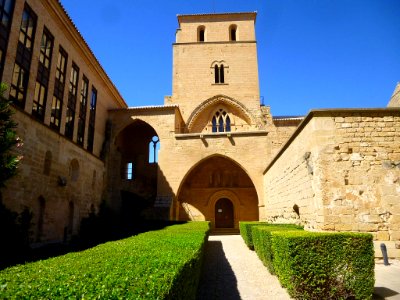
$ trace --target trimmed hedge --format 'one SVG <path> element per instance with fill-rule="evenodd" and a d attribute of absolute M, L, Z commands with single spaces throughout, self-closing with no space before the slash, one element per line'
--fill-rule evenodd
<path fill-rule="evenodd" d="M 251 227 L 252 231 L 252 238 L 254 246 L 254 250 L 255 250 L 258 256 L 263 263 L 268 269 L 271 274 L 275 274 L 273 263 L 273 253 L 271 245 L 271 233 L 274 231 L 288 231 L 299 230 L 303 231 L 303 227 L 290 224 L 270 224 L 272 225 L 254 226 Z"/>
<path fill-rule="evenodd" d="M 72 253 L 63 256 L 9 268 L 0 272 L 0 299 L 124 299 L 195 299 L 201 268 L 204 247 L 209 229 L 209 222 L 190 222 L 185 224 L 169 226 L 164 229 L 145 233 L 125 239 L 100 245 L 82 252 Z"/>
<path fill-rule="evenodd" d="M 286 288 L 291 296 L 296 299 L 371 299 L 374 288 L 374 262 L 373 239 L 371 234 L 361 233 L 330 233 L 298 231 L 281 232 L 273 230 L 271 239 L 273 254 L 273 265 L 282 286 Z"/>
<path fill-rule="evenodd" d="M 246 221 L 244 222 L 239 222 L 239 225 L 240 233 L 244 241 L 248 247 L 249 249 L 254 250 L 254 246 L 252 232 L 252 227 L 257 226 L 267 226 L 265 225 L 272 226 L 276 226 L 277 228 L 283 226 L 287 226 L 288 228 L 295 229 L 302 229 L 303 227 L 293 224 L 271 224 L 266 222 L 254 221 Z"/>

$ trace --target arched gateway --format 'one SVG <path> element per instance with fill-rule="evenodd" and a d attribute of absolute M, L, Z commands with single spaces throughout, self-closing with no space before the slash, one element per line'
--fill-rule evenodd
<path fill-rule="evenodd" d="M 213 229 L 224 228 L 238 228 L 239 221 L 243 221 L 258 220 L 258 199 L 256 190 L 252 181 L 243 168 L 233 160 L 224 156 L 212 156 L 201 161 L 188 172 L 181 185 L 178 195 L 178 202 L 177 219 L 182 220 L 205 220 L 210 221 Z"/>

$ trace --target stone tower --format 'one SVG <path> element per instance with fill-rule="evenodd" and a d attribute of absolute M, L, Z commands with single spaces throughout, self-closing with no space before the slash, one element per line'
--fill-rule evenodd
<path fill-rule="evenodd" d="M 172 97 L 166 99 L 166 104 L 178 104 L 182 113 L 184 120 L 187 121 L 190 115 L 200 103 L 218 95 L 227 96 L 241 102 L 252 113 L 260 111 L 260 103 L 257 56 L 255 30 L 256 12 L 247 12 L 244 13 L 204 14 L 178 15 L 179 28 L 176 33 L 176 41 L 173 45 L 173 92 Z"/>

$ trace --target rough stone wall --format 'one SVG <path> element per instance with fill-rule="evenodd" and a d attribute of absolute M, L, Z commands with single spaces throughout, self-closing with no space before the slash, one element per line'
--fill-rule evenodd
<path fill-rule="evenodd" d="M 335 115 L 334 119 L 337 132 L 333 138 L 334 142 L 325 152 L 324 159 L 325 186 L 323 198 L 324 206 L 325 225 L 323 229 L 341 231 L 355 231 L 372 232 L 375 240 L 386 242 L 390 256 L 400 256 L 400 250 L 395 248 L 396 241 L 400 245 L 400 111 L 387 110 L 389 111 L 375 112 L 345 113 Z"/>
<path fill-rule="evenodd" d="M 400 216 L 399 212 L 400 200 L 400 111 L 396 109 L 383 109 L 379 110 L 340 110 L 314 111 L 309 114 L 289 141 L 273 160 L 267 169 L 264 176 L 267 220 L 276 221 L 299 221 L 306 225 L 306 229 L 319 230 L 349 231 L 372 232 L 377 243 L 385 242 L 389 250 L 389 255 L 398 257 L 400 250 L 396 248 L 399 242 Z M 293 208 L 295 204 L 299 207 L 299 217 Z M 380 255 L 377 247 L 376 255 Z"/>

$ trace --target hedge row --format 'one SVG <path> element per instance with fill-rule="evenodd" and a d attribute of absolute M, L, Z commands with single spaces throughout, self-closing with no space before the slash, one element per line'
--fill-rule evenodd
<path fill-rule="evenodd" d="M 273 253 L 273 266 L 281 284 L 286 288 L 291 296 L 296 299 L 371 299 L 374 288 L 374 256 L 372 234 L 354 233 L 330 233 L 298 231 L 272 231 L 271 245 Z"/>
<path fill-rule="evenodd" d="M 254 250 L 255 250 L 258 256 L 265 266 L 267 267 L 271 274 L 275 274 L 273 263 L 273 255 L 271 238 L 272 236 L 272 232 L 277 231 L 286 231 L 299 230 L 303 230 L 303 227 L 291 225 L 283 224 L 281 225 L 270 225 L 256 226 L 252 226 L 252 238 L 254 246 Z"/>
<path fill-rule="evenodd" d="M 106 243 L 82 252 L 72 253 L 63 256 L 9 268 L 0 272 L 0 299 L 132 299 L 195 299 L 201 268 L 203 252 L 209 229 L 209 222 L 190 222 L 182 225 L 174 225 L 161 230 L 145 233 L 119 241 Z"/>
<path fill-rule="evenodd" d="M 249 249 L 254 250 L 253 236 L 252 231 L 252 227 L 257 226 L 267 226 L 265 225 L 272 226 L 278 228 L 282 228 L 282 225 L 283 226 L 289 229 L 302 229 L 303 227 L 293 224 L 270 224 L 266 222 L 253 221 L 250 221 L 246 222 L 239 222 L 239 225 L 240 233 L 244 241 L 249 248 Z"/>

